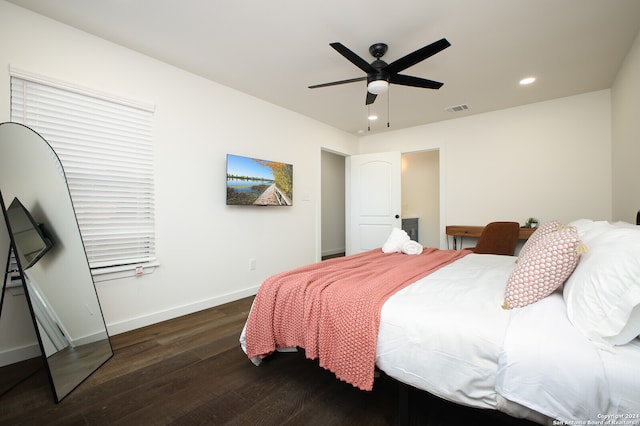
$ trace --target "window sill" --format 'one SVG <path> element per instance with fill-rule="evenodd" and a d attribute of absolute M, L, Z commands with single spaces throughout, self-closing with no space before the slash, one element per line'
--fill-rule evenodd
<path fill-rule="evenodd" d="M 159 266 L 159 261 L 154 261 L 152 262 L 135 265 L 129 265 L 110 267 L 92 271 L 94 282 L 100 282 L 118 279 L 140 276 L 153 273 L 155 268 Z"/>

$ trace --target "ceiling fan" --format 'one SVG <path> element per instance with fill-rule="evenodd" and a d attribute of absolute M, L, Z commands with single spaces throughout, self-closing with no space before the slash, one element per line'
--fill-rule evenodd
<path fill-rule="evenodd" d="M 388 88 L 389 84 L 394 84 L 433 89 L 439 89 L 444 83 L 402 74 L 400 72 L 418 63 L 443 50 L 451 45 L 446 39 L 442 38 L 407 55 L 389 64 L 380 59 L 388 51 L 388 46 L 383 43 L 377 43 L 370 46 L 369 51 L 376 59 L 370 64 L 338 41 L 329 45 L 368 75 L 362 77 L 308 86 L 312 89 L 367 80 L 367 88 L 366 105 L 373 104 L 378 94 L 384 93 Z"/>

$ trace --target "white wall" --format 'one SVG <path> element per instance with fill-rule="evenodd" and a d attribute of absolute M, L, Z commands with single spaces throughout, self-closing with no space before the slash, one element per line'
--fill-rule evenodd
<path fill-rule="evenodd" d="M 640 33 L 639 33 L 620 70 L 612 89 L 612 102 L 613 152 L 613 219 L 634 222 L 637 212 L 640 208 L 640 80 Z"/>
<path fill-rule="evenodd" d="M 320 256 L 320 163 L 321 147 L 348 154 L 356 152 L 357 140 L 354 136 L 228 88 L 32 13 L 8 3 L 0 2 L 0 86 L 0 121 L 9 121 L 9 66 L 129 99 L 155 104 L 154 127 L 154 158 L 156 170 L 156 211 L 157 255 L 161 264 L 152 274 L 97 283 L 97 289 L 110 333 L 116 333 L 254 294 L 261 282 L 273 273 L 318 260 Z M 294 207 L 225 206 L 225 161 L 227 152 L 294 164 Z M 256 270 L 250 270 L 250 259 L 256 259 Z"/>
<path fill-rule="evenodd" d="M 360 139 L 360 153 L 397 150 L 408 152 L 440 148 L 441 214 L 441 234 L 446 225 L 483 225 L 494 220 L 513 220 L 523 223 L 530 216 L 536 217 L 542 221 L 557 219 L 565 223 L 578 218 L 611 219 L 611 106 L 609 89 L 596 92 L 456 119 L 408 129 L 368 136 Z M 446 239 L 441 235 L 441 247 L 446 247 Z"/>

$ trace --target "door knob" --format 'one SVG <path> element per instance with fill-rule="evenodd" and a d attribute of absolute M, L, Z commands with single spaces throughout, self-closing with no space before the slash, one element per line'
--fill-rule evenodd
<path fill-rule="evenodd" d="M 396 214 L 395 217 L 396 219 L 400 218 L 400 215 Z"/>

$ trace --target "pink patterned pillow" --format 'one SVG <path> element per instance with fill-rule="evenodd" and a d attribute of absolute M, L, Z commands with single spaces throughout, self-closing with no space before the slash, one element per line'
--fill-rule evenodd
<path fill-rule="evenodd" d="M 524 255 L 520 257 L 506 284 L 505 293 L 504 309 L 523 307 L 542 299 L 549 295 L 564 283 L 574 270 L 580 257 L 581 243 L 576 228 L 572 227 L 563 227 L 556 231 L 550 232 L 540 237 Z"/>
<path fill-rule="evenodd" d="M 553 220 L 542 224 L 534 231 L 530 237 L 525 243 L 520 251 L 519 255 L 519 259 L 523 258 L 523 257 L 541 238 L 550 233 L 556 231 L 561 228 L 561 224 L 558 220 Z"/>

